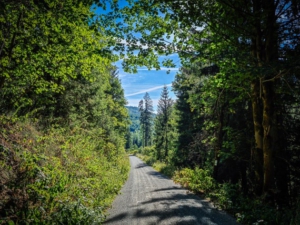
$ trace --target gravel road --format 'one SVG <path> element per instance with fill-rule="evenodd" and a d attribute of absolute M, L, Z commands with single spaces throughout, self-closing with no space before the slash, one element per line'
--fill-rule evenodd
<path fill-rule="evenodd" d="M 157 172 L 138 158 L 134 156 L 130 156 L 131 169 L 129 178 L 114 202 L 111 209 L 108 212 L 109 215 L 104 225 L 143 225 L 162 224 L 171 225 L 175 224 L 182 225 L 195 225 L 199 224 L 208 225 L 233 225 L 238 224 L 234 219 L 222 211 L 216 209 L 207 201 L 202 199 L 195 195 L 190 193 L 179 185 L 176 184 L 170 179 Z"/>

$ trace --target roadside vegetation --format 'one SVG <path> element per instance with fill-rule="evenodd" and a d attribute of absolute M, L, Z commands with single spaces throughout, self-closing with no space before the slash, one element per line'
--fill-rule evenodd
<path fill-rule="evenodd" d="M 104 219 L 106 210 L 126 179 L 129 169 L 129 163 L 125 153 L 124 146 L 134 154 L 141 155 L 145 161 L 195 193 L 208 197 L 219 207 L 231 213 L 243 224 L 300 224 L 300 132 L 300 108 L 299 104 L 300 88 L 299 56 L 300 52 L 300 2 L 292 0 L 254 0 L 250 1 L 234 0 L 189 0 L 185 1 L 153 0 L 137 0 L 118 5 L 119 1 L 67 0 L 22 1 L 2 0 L 0 7 L 0 224 L 100 224 Z M 112 64 L 118 60 L 123 60 L 122 66 L 126 72 L 137 72 L 138 67 L 145 66 L 149 69 L 164 67 L 174 67 L 175 63 L 167 57 L 177 53 L 182 64 L 171 87 L 177 98 L 170 100 L 167 87 L 163 88 L 155 116 L 151 96 L 147 92 L 135 111 L 134 122 L 130 128 L 126 101 L 117 70 Z"/>
<path fill-rule="evenodd" d="M 189 102 L 196 96 L 190 95 L 193 91 L 185 91 L 186 86 L 182 86 L 179 80 L 191 79 L 194 74 L 177 73 L 177 79 L 173 84 L 173 88 L 178 90 L 177 101 L 173 104 L 169 98 L 165 87 L 162 92 L 158 107 L 158 112 L 153 122 L 154 126 L 151 138 L 154 144 L 138 148 L 133 147 L 128 151 L 132 154 L 137 156 L 149 165 L 197 195 L 210 200 L 217 208 L 225 210 L 235 217 L 242 224 L 287 224 L 294 225 L 298 224 L 300 219 L 299 208 L 299 197 L 297 197 L 297 183 L 290 183 L 291 196 L 295 195 L 295 199 L 290 196 L 285 196 L 286 199 L 282 199 L 278 190 L 260 195 L 255 194 L 255 185 L 251 179 L 255 179 L 250 175 L 251 169 L 246 167 L 248 163 L 244 149 L 248 140 L 237 130 L 229 126 L 223 128 L 222 144 L 220 147 L 220 156 L 216 157 L 215 153 L 215 148 L 221 143 L 218 143 L 220 128 L 212 124 L 215 115 L 210 115 L 211 111 L 194 113 Z M 290 164 L 290 169 L 297 171 L 297 169 Z M 297 159 L 294 157 L 289 160 L 292 162 Z M 297 180 L 299 178 L 296 174 L 293 179 Z M 244 158 L 244 164 L 238 161 Z M 194 124 L 200 124 L 203 126 L 198 127 Z M 144 134 L 141 132 L 141 141 Z M 243 169 L 245 169 L 246 174 L 243 174 Z M 241 138 L 236 140 L 234 136 Z M 243 145 L 241 142 L 242 138 L 244 141 Z"/>
<path fill-rule="evenodd" d="M 179 64 L 170 60 L 169 55 L 178 54 L 181 64 L 171 88 L 176 96 L 173 103 L 168 99 L 167 91 L 163 90 L 157 109 L 157 114 L 153 122 L 152 133 L 147 131 L 148 140 L 141 134 L 142 146 L 141 153 L 146 156 L 145 160 L 161 170 L 165 170 L 178 182 L 197 193 L 205 193 L 221 207 L 233 213 L 242 224 L 299 224 L 300 190 L 299 150 L 300 106 L 299 108 L 300 84 L 299 56 L 300 50 L 300 32 L 299 28 L 300 16 L 300 2 L 289 0 L 280 1 L 270 0 L 254 0 L 250 1 L 234 0 L 188 0 L 184 1 L 154 0 L 128 1 L 127 5 L 120 5 L 109 15 L 110 23 L 105 20 L 107 34 L 117 37 L 127 37 L 125 42 L 122 38 L 123 48 L 117 46 L 116 50 L 127 56 L 123 64 L 125 71 L 136 72 L 139 65 L 152 69 L 174 67 Z M 124 18 L 123 24 L 116 23 Z"/>
<path fill-rule="evenodd" d="M 126 102 L 116 68 L 112 64 L 114 56 L 105 51 L 109 39 L 99 32 L 100 27 L 91 19 L 94 15 L 91 9 L 93 1 L 5 1 L 0 2 L 0 144 L 0 224 L 100 224 L 105 218 L 105 212 L 127 178 L 129 170 L 129 161 L 124 149 L 126 132 L 129 124 L 127 111 L 125 107 Z"/>
<path fill-rule="evenodd" d="M 293 208 L 286 208 L 279 210 L 271 204 L 266 204 L 264 198 L 250 197 L 240 192 L 241 184 L 239 183 L 235 184 L 226 182 L 224 183 L 220 183 L 215 180 L 209 170 L 197 167 L 193 168 L 181 168 L 176 166 L 170 161 L 160 161 L 155 159 L 155 147 L 147 148 L 145 149 L 139 149 L 131 151 L 130 153 L 137 156 L 154 169 L 170 178 L 176 183 L 189 190 L 195 194 L 212 202 L 216 208 L 224 210 L 236 218 L 236 220 L 242 224 L 256 225 L 265 224 L 281 224 L 283 225 L 288 224 L 295 225 L 299 223 L 300 219 L 299 211 L 300 207 L 299 203 Z"/>
<path fill-rule="evenodd" d="M 0 181 L 1 187 L 0 194 L 1 224 L 100 224 L 105 218 L 105 211 L 111 204 L 127 177 L 129 169 L 128 159 L 120 147 L 118 151 L 114 144 L 106 142 L 99 138 L 100 129 L 87 130 L 80 127 L 66 128 L 53 126 L 46 131 L 40 131 L 36 123 L 28 120 L 22 121 L 1 117 L 1 139 L 0 160 L 1 164 Z"/>

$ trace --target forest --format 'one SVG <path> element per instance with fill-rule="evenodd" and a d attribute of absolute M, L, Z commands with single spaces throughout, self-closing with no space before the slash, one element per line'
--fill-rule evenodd
<path fill-rule="evenodd" d="M 105 212 L 128 177 L 129 163 L 125 148 L 196 194 L 210 198 L 220 208 L 232 214 L 242 224 L 286 224 L 295 225 L 300 223 L 300 145 L 299 141 L 300 115 L 299 101 L 300 53 L 300 2 L 296 0 L 142 0 L 113 1 L 71 0 L 65 1 L 51 0 L 35 1 L 0 0 L 0 7 L 0 181 L 0 224 L 101 224 L 105 219 Z M 168 88 L 164 86 L 154 117 L 151 97 L 147 92 L 131 116 L 117 71 L 114 62 L 121 59 L 125 71 L 135 73 L 140 66 L 159 70 L 162 66 L 171 68 L 176 65 L 167 56 L 175 53 L 179 55 L 182 65 L 172 85 L 176 100 L 169 97 Z M 160 61 L 162 55 L 166 60 Z"/>
<path fill-rule="evenodd" d="M 109 207 L 128 176 L 129 164 L 124 148 L 126 142 L 125 137 L 129 123 L 128 111 L 125 107 L 126 103 L 117 70 L 113 64 L 115 55 L 108 53 L 110 38 L 101 31 L 101 27 L 94 18 L 95 14 L 92 7 L 101 7 L 101 2 L 71 0 L 67 1 L 53 0 L 38 1 L 30 0 L 23 1 L 5 0 L 0 2 L 0 171 L 0 224 L 100 224 L 105 218 L 105 210 Z"/>
<path fill-rule="evenodd" d="M 106 18 L 114 22 L 110 24 L 108 33 L 120 39 L 118 43 L 126 37 L 125 45 L 117 48 L 126 54 L 123 65 L 126 70 L 134 73 L 140 65 L 158 69 L 161 65 L 171 67 L 176 65 L 167 56 L 177 52 L 183 64 L 172 85 L 172 89 L 175 93 L 177 99 L 169 99 L 166 87 L 162 92 L 157 114 L 152 126 L 152 145 L 147 145 L 147 140 L 143 137 L 145 147 L 133 153 L 142 153 L 141 157 L 158 170 L 170 176 L 176 181 L 195 192 L 209 197 L 220 207 L 232 213 L 243 224 L 299 224 L 299 188 L 300 182 L 299 159 L 299 88 L 300 12 L 299 1 L 275 0 L 230 1 L 224 0 L 208 1 L 204 0 L 192 1 L 145 0 L 143 1 L 129 1 L 128 5 L 122 7 L 118 6 Z M 123 21 L 127 24 L 115 23 L 114 18 Z M 165 60 L 160 64 L 159 56 L 165 56 Z M 148 125 L 141 120 L 141 126 Z"/>

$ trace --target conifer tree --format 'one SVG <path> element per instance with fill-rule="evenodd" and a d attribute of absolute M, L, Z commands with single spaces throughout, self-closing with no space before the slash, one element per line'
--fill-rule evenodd
<path fill-rule="evenodd" d="M 138 108 L 139 108 L 140 116 L 140 125 L 141 129 L 142 143 L 142 147 L 146 146 L 144 144 L 145 134 L 144 130 L 145 132 L 144 125 L 145 125 L 144 122 L 144 101 L 142 100 L 140 100 Z"/>
<path fill-rule="evenodd" d="M 173 99 L 169 98 L 169 94 L 167 86 L 164 86 L 158 104 L 158 113 L 155 120 L 155 134 L 156 132 L 155 141 L 156 145 L 157 157 L 158 160 L 162 159 L 166 159 L 168 155 L 169 145 L 169 141 L 168 136 L 169 128 L 168 124 L 171 111 L 173 103 Z"/>
<path fill-rule="evenodd" d="M 141 100 L 138 107 L 140 112 L 140 121 L 142 133 L 143 147 L 149 146 L 151 145 L 152 131 L 152 121 L 153 107 L 153 103 L 150 97 L 150 95 L 146 92 L 145 96 L 142 98 L 145 100 Z"/>

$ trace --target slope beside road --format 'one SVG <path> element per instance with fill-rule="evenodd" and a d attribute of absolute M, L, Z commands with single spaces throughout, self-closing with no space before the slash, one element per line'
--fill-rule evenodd
<path fill-rule="evenodd" d="M 104 225 L 148 225 L 152 224 L 179 225 L 233 225 L 238 224 L 235 219 L 228 215 L 224 212 L 216 209 L 207 201 L 202 199 L 195 195 L 187 192 L 187 190 L 176 184 L 168 178 L 157 172 L 138 158 L 134 156 L 130 156 L 131 171 L 128 180 L 115 200 L 111 208 L 108 212 L 109 215 Z"/>

